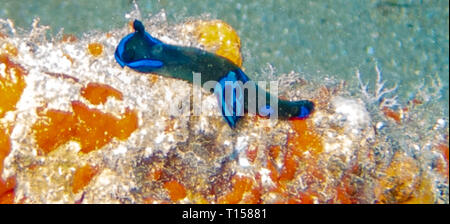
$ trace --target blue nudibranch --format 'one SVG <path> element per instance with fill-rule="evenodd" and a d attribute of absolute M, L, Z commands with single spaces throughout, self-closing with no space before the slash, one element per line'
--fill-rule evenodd
<path fill-rule="evenodd" d="M 258 97 L 253 97 L 256 99 L 248 99 L 245 95 L 244 90 L 238 85 L 232 85 L 235 87 L 231 92 L 233 97 L 225 97 L 226 89 L 229 84 L 224 84 L 229 81 L 233 82 L 240 81 L 244 84 L 248 82 L 249 78 L 245 74 L 239 67 L 229 60 L 223 57 L 197 48 L 189 47 L 177 46 L 166 44 L 155 38 L 145 31 L 144 25 L 136 19 L 133 24 L 135 32 L 127 35 L 120 42 L 115 53 L 115 59 L 122 67 L 126 66 L 139 72 L 148 73 L 154 73 L 163 76 L 177 78 L 193 82 L 193 73 L 201 73 L 201 85 L 208 81 L 214 80 L 218 82 L 215 92 L 221 105 L 221 112 L 230 127 L 234 128 L 239 120 L 245 112 L 248 112 L 249 101 L 258 102 Z M 278 119 L 306 118 L 314 111 L 314 104 L 310 101 L 306 100 L 296 101 L 289 101 L 278 99 Z M 274 112 L 272 107 L 270 107 L 270 99 L 274 97 L 269 93 L 254 84 L 257 92 L 265 94 L 266 98 L 266 105 L 259 108 L 255 112 L 261 114 L 269 114 Z"/>

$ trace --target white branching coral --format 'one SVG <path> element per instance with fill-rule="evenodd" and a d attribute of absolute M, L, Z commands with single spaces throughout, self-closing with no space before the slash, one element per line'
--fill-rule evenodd
<path fill-rule="evenodd" d="M 14 36 L 16 33 L 16 31 L 15 26 L 12 20 L 8 19 L 4 20 L 6 19 L 0 19 L 0 31 L 9 30 Z"/>
<path fill-rule="evenodd" d="M 46 41 L 46 37 L 45 35 L 48 30 L 50 30 L 50 26 L 48 26 L 40 25 L 40 18 L 38 17 L 36 18 L 34 18 L 32 24 L 32 29 L 29 35 L 29 39 L 36 42 L 37 41 Z"/>
<path fill-rule="evenodd" d="M 382 80 L 382 74 L 380 70 L 377 65 L 375 65 L 375 69 L 377 76 L 377 80 L 376 80 L 374 93 L 369 93 L 368 86 L 369 88 L 369 81 L 365 84 L 363 83 L 359 70 L 356 71 L 356 75 L 358 79 L 361 90 L 361 92 L 366 99 L 367 100 L 371 103 L 377 103 L 379 107 L 380 108 L 389 107 L 393 107 L 398 105 L 397 99 L 397 95 L 388 98 L 387 95 L 391 94 L 397 90 L 397 86 L 396 84 L 391 88 L 385 89 L 385 81 Z"/>
<path fill-rule="evenodd" d="M 444 86 L 438 74 L 435 74 L 433 78 L 433 76 L 427 76 L 428 81 L 425 78 L 417 88 L 416 98 L 418 98 L 422 99 L 426 102 L 427 102 L 434 99 L 434 100 L 438 99 L 442 97 L 442 93 L 441 92 L 444 87 Z"/>
<path fill-rule="evenodd" d="M 34 18 L 32 24 L 32 28 L 28 35 L 28 40 L 34 42 L 36 42 L 41 41 L 46 42 L 46 36 L 45 36 L 47 31 L 50 30 L 50 26 L 48 26 L 40 25 L 40 19 L 41 18 L 38 17 Z M 9 19 L 3 20 L 5 19 L 0 19 L 0 31 L 11 35 L 12 36 L 17 36 L 18 31 L 17 30 L 13 21 Z M 19 27 L 19 34 L 21 30 Z"/>

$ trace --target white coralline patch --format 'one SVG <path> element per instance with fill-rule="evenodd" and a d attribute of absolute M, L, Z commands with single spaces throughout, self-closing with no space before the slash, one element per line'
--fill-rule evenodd
<path fill-rule="evenodd" d="M 239 153 L 247 148 L 248 144 L 248 138 L 250 137 L 246 136 L 240 136 L 239 138 L 238 136 L 236 143 L 235 150 Z"/>
<path fill-rule="evenodd" d="M 352 99 L 341 97 L 336 97 L 331 100 L 331 104 L 335 107 L 335 112 L 338 116 L 337 118 L 342 120 L 344 123 L 344 127 L 346 131 L 350 131 L 354 134 L 360 133 L 360 130 L 365 128 L 370 122 L 370 116 L 363 103 L 359 101 Z"/>
<path fill-rule="evenodd" d="M 447 123 L 444 119 L 441 118 L 437 120 L 435 126 L 433 127 L 435 130 L 444 129 L 446 127 Z"/>
<path fill-rule="evenodd" d="M 121 176 L 109 169 L 104 169 L 100 174 L 92 179 L 90 183 L 86 188 L 86 193 L 81 203 L 133 203 L 128 196 L 130 189 L 134 186 L 134 182 L 126 178 L 121 178 Z M 110 197 L 109 193 L 115 195 L 115 198 Z"/>
<path fill-rule="evenodd" d="M 117 155 L 125 154 L 127 152 L 127 148 L 124 146 L 120 146 L 118 147 L 114 150 L 113 151 L 114 154 Z"/>
<path fill-rule="evenodd" d="M 379 130 L 384 129 L 382 128 L 386 125 L 382 122 L 377 122 L 376 125 L 376 129 Z"/>
<path fill-rule="evenodd" d="M 239 158 L 239 165 L 244 168 L 249 167 L 250 165 L 249 161 L 246 157 L 245 155 L 241 155 Z"/>
<path fill-rule="evenodd" d="M 357 146 L 353 144 L 354 139 L 349 136 L 339 136 L 336 138 L 326 138 L 324 144 L 324 152 L 328 154 L 330 158 L 335 157 L 339 157 L 344 158 L 343 162 L 348 163 L 355 150 L 359 148 Z"/>
<path fill-rule="evenodd" d="M 237 140 L 235 146 L 235 152 L 239 155 L 238 162 L 240 166 L 240 167 L 245 168 L 249 167 L 251 165 L 247 157 L 246 150 L 248 147 L 249 136 L 239 136 L 241 137 L 237 137 Z"/>
<path fill-rule="evenodd" d="M 314 123 L 319 129 L 322 137 L 324 154 L 324 161 L 339 161 L 340 166 L 349 166 L 353 156 L 359 151 L 368 149 L 361 145 L 366 145 L 367 139 L 373 137 L 374 133 L 371 127 L 371 121 L 370 116 L 363 103 L 358 99 L 345 98 L 340 96 L 336 96 L 330 102 L 330 104 L 334 110 L 326 111 L 317 111 L 314 115 L 313 119 Z"/>
<path fill-rule="evenodd" d="M 158 144 L 159 144 L 164 140 L 165 136 L 165 134 L 164 133 L 160 133 L 155 139 L 155 143 Z"/>
<path fill-rule="evenodd" d="M 275 185 L 270 176 L 271 172 L 271 171 L 265 168 L 261 168 L 259 171 L 259 173 L 261 176 L 261 181 L 263 186 L 267 187 L 271 187 Z"/>

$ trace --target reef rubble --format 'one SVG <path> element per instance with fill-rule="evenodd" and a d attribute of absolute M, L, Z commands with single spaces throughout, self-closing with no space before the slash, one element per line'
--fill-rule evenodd
<path fill-rule="evenodd" d="M 448 118 L 440 118 L 428 129 L 417 131 L 413 127 L 420 126 L 418 118 L 423 103 L 420 98 L 401 108 L 394 97 L 381 100 L 395 89 L 382 92 L 381 76 L 372 101 L 367 86 L 362 84 L 359 72 L 358 76 L 363 92 L 356 96 L 344 82 L 331 79 L 321 83 L 296 73 L 284 74 L 264 74 L 279 83 L 280 95 L 291 100 L 310 99 L 316 103 L 316 111 L 309 119 L 287 121 L 266 119 L 256 116 L 246 116 L 236 129 L 231 129 L 221 117 L 215 96 L 201 89 L 201 105 L 202 115 L 192 117 L 190 105 L 183 104 L 191 101 L 194 86 L 184 81 L 136 72 L 119 66 L 114 59 L 114 51 L 120 39 L 131 31 L 129 25 L 106 33 L 94 32 L 78 37 L 62 33 L 48 40 L 46 29 L 36 20 L 30 32 L 18 33 L 10 20 L 0 20 L 0 202 L 5 203 L 448 203 Z M 240 38 L 232 27 L 220 20 L 188 20 L 179 24 L 168 24 L 164 11 L 143 20 L 149 32 L 168 43 L 201 48 L 226 57 L 240 65 L 246 60 L 240 55 Z M 415 132 L 410 137 L 415 141 L 409 141 L 398 132 Z M 174 107 L 181 112 L 173 116 Z M 422 136 L 418 142 L 416 136 Z"/>

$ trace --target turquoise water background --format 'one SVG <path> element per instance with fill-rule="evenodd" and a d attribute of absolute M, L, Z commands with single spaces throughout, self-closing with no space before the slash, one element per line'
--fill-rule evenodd
<path fill-rule="evenodd" d="M 276 0 L 247 1 L 241 0 L 204 1 L 178 0 L 137 0 L 142 15 L 155 14 L 165 9 L 169 23 L 177 23 L 189 17 L 202 18 L 207 14 L 212 18 L 221 19 L 232 25 L 240 35 L 244 57 L 244 66 L 250 77 L 255 77 L 267 63 L 271 64 L 279 74 L 294 71 L 320 78 L 328 76 L 346 80 L 356 85 L 355 71 L 359 69 L 364 79 L 374 82 L 376 78 L 374 67 L 377 61 L 389 86 L 397 82 L 400 101 L 404 103 L 413 98 L 420 84 L 430 85 L 432 80 L 440 80 L 443 86 L 439 93 L 440 98 L 436 99 L 442 106 L 442 112 L 435 112 L 448 118 L 449 86 L 449 0 Z M 33 18 L 40 17 L 42 24 L 52 26 L 51 33 L 55 34 L 63 27 L 65 33 L 81 34 L 94 30 L 104 31 L 122 27 L 129 21 L 123 16 L 134 8 L 131 0 L 82 0 L 72 1 L 50 0 L 25 1 L 21 0 L 0 0 L 0 18 L 13 20 L 18 27 L 30 29 Z"/>

